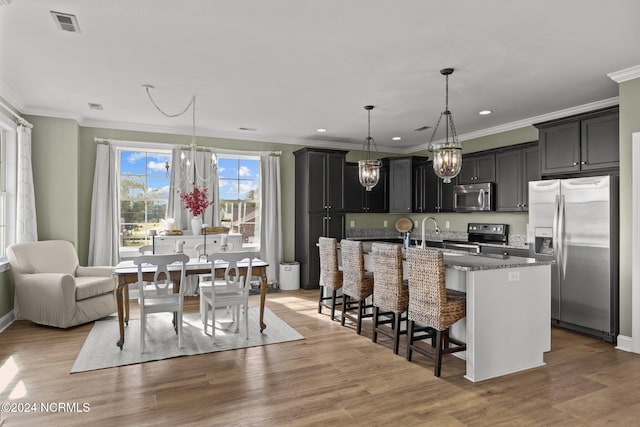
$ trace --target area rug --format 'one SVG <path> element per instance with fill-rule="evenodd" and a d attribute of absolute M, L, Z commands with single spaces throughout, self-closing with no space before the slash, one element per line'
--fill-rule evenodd
<path fill-rule="evenodd" d="M 230 317 L 224 317 L 224 313 L 217 313 L 217 319 L 222 319 L 216 330 L 216 343 L 212 344 L 210 335 L 204 335 L 203 328 L 199 313 L 184 314 L 183 339 L 183 349 L 178 348 L 178 338 L 173 328 L 171 314 L 161 313 L 150 315 L 148 319 L 144 354 L 140 354 L 140 321 L 132 318 L 125 330 L 125 343 L 122 351 L 116 345 L 119 335 L 118 321 L 116 316 L 111 316 L 102 320 L 96 321 L 83 346 L 71 370 L 74 373 L 160 360 L 169 358 L 259 346 L 303 339 L 305 338 L 267 308 L 264 313 L 264 322 L 268 327 L 261 333 L 259 329 L 259 307 L 251 307 L 249 311 L 249 340 L 246 339 L 242 326 L 239 333 L 235 333 Z M 208 334 L 212 333 L 209 327 Z"/>

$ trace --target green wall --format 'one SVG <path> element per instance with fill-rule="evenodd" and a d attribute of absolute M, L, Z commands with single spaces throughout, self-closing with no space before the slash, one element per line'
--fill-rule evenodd
<path fill-rule="evenodd" d="M 640 131 L 640 78 L 636 78 L 619 84 L 620 124 L 620 289 L 619 293 L 620 311 L 620 334 L 626 336 L 632 336 L 632 293 L 631 289 L 632 283 L 632 266 L 633 262 L 631 258 L 632 232 L 632 133 Z"/>
<path fill-rule="evenodd" d="M 71 241 L 77 246 L 78 242 L 78 192 L 79 178 L 77 165 L 79 160 L 77 146 L 79 127 L 77 123 L 73 120 L 33 116 L 27 118 L 34 126 L 32 133 L 32 165 L 34 173 L 34 190 L 35 194 L 38 234 L 39 240 L 63 239 Z"/>

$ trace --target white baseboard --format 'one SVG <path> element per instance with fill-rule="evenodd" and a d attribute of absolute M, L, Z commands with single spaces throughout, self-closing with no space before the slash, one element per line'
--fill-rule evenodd
<path fill-rule="evenodd" d="M 12 309 L 11 311 L 6 314 L 1 318 L 0 319 L 0 333 L 13 323 L 15 319 L 14 312 Z"/>
<path fill-rule="evenodd" d="M 633 352 L 633 341 L 632 337 L 618 335 L 617 340 L 617 344 L 616 349 L 622 350 L 624 351 Z"/>

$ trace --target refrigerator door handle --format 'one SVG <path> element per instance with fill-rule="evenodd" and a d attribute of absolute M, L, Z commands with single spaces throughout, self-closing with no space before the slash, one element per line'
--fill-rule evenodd
<path fill-rule="evenodd" d="M 561 257 L 561 243 L 559 237 L 559 221 L 560 199 L 560 195 L 556 195 L 555 198 L 554 210 L 553 223 L 552 236 L 554 248 L 554 260 L 556 264 L 559 274 L 561 274 L 561 265 L 560 261 Z"/>
<path fill-rule="evenodd" d="M 562 267 L 561 271 L 563 280 L 566 276 L 567 252 L 566 242 L 565 219 L 565 198 L 562 194 L 560 197 L 559 222 L 559 235 L 561 251 L 560 255 L 562 263 Z"/>

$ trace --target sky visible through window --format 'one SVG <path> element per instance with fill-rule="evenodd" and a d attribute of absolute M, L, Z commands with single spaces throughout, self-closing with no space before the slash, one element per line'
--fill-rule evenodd
<path fill-rule="evenodd" d="M 221 157 L 218 162 L 219 187 L 221 200 L 247 200 L 245 199 L 253 200 L 257 197 L 257 193 L 259 185 L 259 159 L 253 159 L 225 158 Z"/>
<path fill-rule="evenodd" d="M 170 180 L 166 168 L 166 162 L 171 162 L 171 153 L 165 153 L 141 152 L 121 151 L 120 174 L 122 176 L 139 177 L 140 182 L 144 187 L 133 189 L 133 194 L 129 192 L 128 197 L 143 197 L 142 191 L 145 189 L 150 197 L 157 198 L 168 199 L 169 186 Z M 126 195 L 121 195 L 121 197 L 126 197 Z"/>

